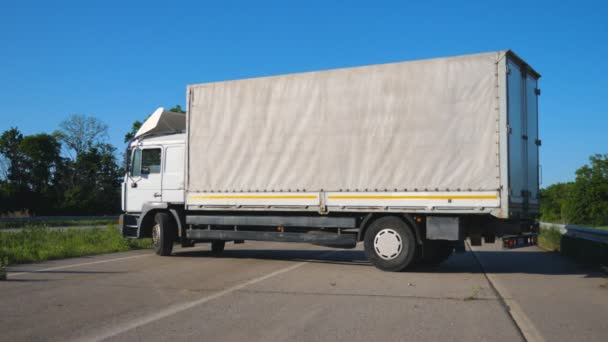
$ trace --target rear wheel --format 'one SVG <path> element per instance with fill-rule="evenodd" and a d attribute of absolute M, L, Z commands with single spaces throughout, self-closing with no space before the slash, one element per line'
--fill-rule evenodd
<path fill-rule="evenodd" d="M 378 219 L 372 223 L 365 233 L 364 242 L 365 252 L 369 261 L 378 268 L 385 271 L 401 271 L 408 267 L 412 262 L 414 258 L 416 246 L 415 236 L 412 230 L 401 218 L 393 216 L 386 216 Z"/>
<path fill-rule="evenodd" d="M 225 245 L 225 241 L 212 241 L 211 246 L 211 251 L 213 255 L 218 256 L 224 251 Z"/>
<path fill-rule="evenodd" d="M 155 253 L 161 256 L 166 256 L 171 255 L 176 235 L 176 227 L 175 225 L 167 213 L 161 213 L 163 212 L 155 214 L 155 224 L 152 229 L 152 233 L 153 245 Z"/>

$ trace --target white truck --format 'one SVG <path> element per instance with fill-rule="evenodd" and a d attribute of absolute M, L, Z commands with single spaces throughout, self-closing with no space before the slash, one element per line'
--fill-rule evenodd
<path fill-rule="evenodd" d="M 503 234 L 534 231 L 539 205 L 538 79 L 540 75 L 510 50 L 488 53 L 193 85 L 187 87 L 187 115 L 158 109 L 147 119 L 127 148 L 128 161 L 123 185 L 121 225 L 124 237 L 152 237 L 157 255 L 170 255 L 175 242 L 191 247 L 195 242 L 209 242 L 213 253 L 222 253 L 226 240 L 241 243 L 247 240 L 306 242 L 333 247 L 352 248 L 361 240 L 369 261 L 382 270 L 401 271 L 416 262 L 440 263 L 468 238 L 475 246 Z"/>

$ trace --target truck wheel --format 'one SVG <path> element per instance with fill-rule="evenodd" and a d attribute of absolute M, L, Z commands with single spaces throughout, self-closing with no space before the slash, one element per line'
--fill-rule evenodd
<path fill-rule="evenodd" d="M 426 240 L 424 243 L 424 254 L 420 261 L 420 264 L 427 265 L 439 265 L 444 261 L 451 255 L 454 250 L 454 245 L 450 241 L 436 240 Z"/>
<path fill-rule="evenodd" d="M 415 237 L 411 228 L 400 218 L 393 216 L 389 216 L 380 218 L 372 223 L 365 233 L 364 240 L 364 244 L 365 252 L 369 261 L 380 270 L 397 272 L 403 270 L 411 264 L 414 258 L 416 246 Z"/>
<path fill-rule="evenodd" d="M 162 256 L 166 256 L 171 255 L 176 234 L 176 228 L 172 221 L 167 213 L 160 212 L 155 215 L 155 224 L 152 229 L 152 235 L 154 250 L 156 254 Z"/>
<path fill-rule="evenodd" d="M 212 241 L 211 244 L 211 251 L 214 256 L 218 256 L 224 251 L 225 245 L 225 241 Z"/>

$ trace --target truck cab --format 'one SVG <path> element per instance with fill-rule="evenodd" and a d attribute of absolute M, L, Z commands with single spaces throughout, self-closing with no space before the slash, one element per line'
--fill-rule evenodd
<path fill-rule="evenodd" d="M 147 212 L 156 208 L 167 208 L 171 206 L 178 208 L 184 204 L 184 173 L 185 113 L 172 112 L 159 108 L 148 118 L 129 143 L 126 153 L 126 171 L 122 184 L 122 205 L 124 226 L 122 231 L 125 236 L 138 238 L 148 236 L 150 232 L 139 231 L 139 220 L 144 218 Z"/>

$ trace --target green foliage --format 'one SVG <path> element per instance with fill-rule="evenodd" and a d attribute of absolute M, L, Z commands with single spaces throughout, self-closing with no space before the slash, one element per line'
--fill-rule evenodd
<path fill-rule="evenodd" d="M 538 245 L 544 249 L 552 251 L 560 251 L 560 243 L 562 236 L 559 230 L 555 229 L 542 229 L 538 237 Z"/>
<path fill-rule="evenodd" d="M 576 171 L 576 178 L 574 182 L 554 184 L 541 191 L 541 220 L 549 222 L 597 226 L 608 225 L 608 154 L 604 155 L 598 154 L 590 157 L 590 165 L 585 165 Z"/>
<path fill-rule="evenodd" d="M 595 225 L 604 225 L 608 224 L 608 155 L 597 155 L 590 157 L 590 165 L 586 165 L 580 168 L 576 172 L 576 177 L 572 194 L 572 200 L 568 207 L 568 215 L 573 222 L 584 223 Z"/>
<path fill-rule="evenodd" d="M 0 230 L 5 229 L 9 229 L 29 227 L 31 228 L 36 227 L 74 227 L 97 226 L 104 226 L 116 223 L 116 220 L 112 219 L 101 219 L 99 220 L 56 220 L 42 221 L 20 222 L 0 222 Z"/>
<path fill-rule="evenodd" d="M 116 213 L 120 211 L 120 191 L 121 173 L 117 165 L 116 159 L 114 155 L 115 151 L 114 147 L 108 144 L 98 144 L 79 154 L 75 160 L 70 163 L 70 171 L 74 173 L 69 176 L 71 182 L 64 191 L 64 208 L 70 212 L 77 212 L 81 214 L 93 214 L 97 213 L 106 214 Z"/>
<path fill-rule="evenodd" d="M 9 164 L 6 180 L 0 183 L 0 206 L 3 210 L 18 210 L 26 208 L 36 211 L 42 210 L 55 201 L 54 189 L 59 181 L 55 176 L 56 170 L 63 168 L 64 160 L 60 155 L 60 144 L 54 136 L 46 134 L 40 134 L 24 136 L 15 128 L 11 128 L 3 133 L 0 137 L 0 151 Z"/>
<path fill-rule="evenodd" d="M 566 223 L 567 221 L 566 212 L 569 201 L 571 197 L 571 192 L 573 187 L 573 183 L 556 183 L 540 191 L 541 199 L 541 208 L 540 208 L 542 220 L 547 222 L 558 223 Z"/>
<path fill-rule="evenodd" d="M 136 133 L 141 127 L 143 123 L 141 121 L 137 120 L 132 124 L 131 130 L 127 133 L 125 134 L 124 138 L 124 142 L 127 143 L 132 139 L 133 139 Z"/>
<path fill-rule="evenodd" d="M 134 249 L 150 248 L 152 244 L 151 239 L 145 239 L 134 242 L 122 237 L 119 230 L 115 226 L 109 225 L 105 228 L 57 230 L 52 230 L 47 228 L 35 227 L 26 228 L 17 232 L 0 232 L 0 258 L 6 258 L 10 264 L 38 262 L 47 260 L 123 251 Z"/>
<path fill-rule="evenodd" d="M 168 110 L 172 112 L 182 113 L 186 113 L 186 111 L 182 109 L 180 105 L 179 104 L 174 107 Z"/>
<path fill-rule="evenodd" d="M 62 131 L 52 134 L 38 134 L 25 136 L 16 128 L 9 129 L 0 136 L 0 149 L 6 168 L 6 177 L 0 181 L 0 214 L 10 211 L 26 210 L 37 215 L 56 215 L 77 213 L 81 215 L 102 214 L 117 214 L 120 210 L 120 185 L 122 173 L 116 162 L 115 147 L 105 143 L 101 139 L 107 135 L 107 126 L 93 117 L 74 115 L 60 124 Z M 75 152 L 71 158 L 62 157 L 61 152 L 62 142 L 65 150 Z"/>
<path fill-rule="evenodd" d="M 0 280 L 6 280 L 7 278 L 6 269 L 5 269 L 8 264 L 8 257 L 0 255 Z"/>

